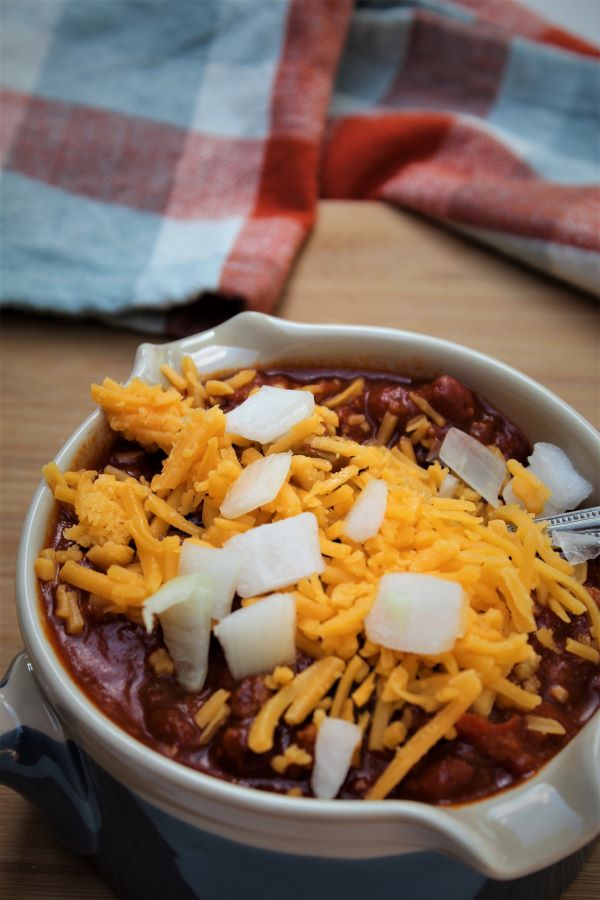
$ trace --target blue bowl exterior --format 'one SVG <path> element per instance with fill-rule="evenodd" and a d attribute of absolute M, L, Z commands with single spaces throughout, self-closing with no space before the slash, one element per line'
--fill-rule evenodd
<path fill-rule="evenodd" d="M 451 900 L 468 900 L 475 897 L 485 878 L 465 866 L 439 854 L 426 852 L 381 859 L 344 861 L 276 853 L 244 846 L 188 825 L 140 798 L 102 769 L 72 741 L 58 742 L 36 730 L 20 727 L 0 738 L 2 763 L 0 780 L 34 802 L 50 819 L 65 846 L 91 858 L 104 879 L 122 900 L 176 898 L 180 900 L 227 900 L 243 896 L 247 900 L 325 900 L 338 895 L 353 900 L 363 900 L 375 890 L 379 899 L 421 900 L 443 896 Z"/>
<path fill-rule="evenodd" d="M 338 896 L 353 900 L 374 896 L 381 900 L 473 900 L 503 897 L 526 900 L 537 895 L 547 900 L 560 895 L 588 854 L 585 850 L 543 872 L 512 882 L 495 882 L 442 854 L 427 851 L 368 860 L 333 860 L 265 851 L 232 842 L 183 822 L 137 796 L 98 765 L 72 741 L 59 742 L 32 728 L 20 727 L 0 737 L 0 780 L 34 802 L 50 819 L 65 846 L 92 859 L 101 876 L 121 900 L 164 900 L 165 896 L 183 900 L 283 900 L 329 900 Z"/>

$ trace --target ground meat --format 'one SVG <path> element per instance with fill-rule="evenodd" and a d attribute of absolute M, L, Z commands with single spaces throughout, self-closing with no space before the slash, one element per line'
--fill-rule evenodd
<path fill-rule="evenodd" d="M 459 737 L 467 740 L 487 757 L 505 766 L 516 775 L 522 776 L 536 769 L 536 759 L 525 747 L 525 723 L 522 717 L 514 715 L 500 723 L 494 723 L 482 716 L 471 713 L 466 713 L 461 717 L 456 726 Z"/>
<path fill-rule="evenodd" d="M 229 701 L 232 713 L 235 717 L 242 719 L 248 719 L 254 717 L 269 698 L 272 693 L 266 686 L 262 676 L 251 676 L 243 679 L 231 696 Z"/>

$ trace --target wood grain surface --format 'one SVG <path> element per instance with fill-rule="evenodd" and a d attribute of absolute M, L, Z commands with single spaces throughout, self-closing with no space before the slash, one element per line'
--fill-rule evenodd
<path fill-rule="evenodd" d="M 423 220 L 376 203 L 330 202 L 321 205 L 318 225 L 295 268 L 277 311 L 280 316 L 305 322 L 328 322 L 399 327 L 455 340 L 502 359 L 546 385 L 597 426 L 600 420 L 599 391 L 598 303 L 593 298 L 523 268 Z M 107 375 L 119 380 L 127 376 L 140 337 L 89 321 L 68 321 L 9 313 L 3 317 L 1 332 L 1 398 L 2 404 L 0 510 L 1 548 L 0 667 L 3 671 L 22 646 L 14 606 L 14 568 L 19 531 L 41 468 L 92 408 L 88 384 Z M 47 823 L 18 796 L 3 788 L 0 794 L 0 896 L 12 900 L 104 900 L 113 896 L 100 882 L 86 861 L 62 849 Z M 600 851 L 598 843 L 580 874 L 563 895 L 563 900 L 597 900 L 600 895 Z"/>

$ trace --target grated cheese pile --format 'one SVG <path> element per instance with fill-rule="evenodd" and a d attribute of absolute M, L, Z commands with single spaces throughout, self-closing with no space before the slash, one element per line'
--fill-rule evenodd
<path fill-rule="evenodd" d="M 170 387 L 150 386 L 135 378 L 127 387 L 108 380 L 92 387 L 92 396 L 105 412 L 112 429 L 149 450 L 159 448 L 168 454 L 161 470 L 150 482 L 135 479 L 118 470 L 63 472 L 52 462 L 43 471 L 57 501 L 73 507 L 78 522 L 63 533 L 82 549 L 42 551 L 35 568 L 42 580 L 58 580 L 59 611 L 71 634 L 83 629 L 77 591 L 89 592 L 89 602 L 140 621 L 144 602 L 177 574 L 183 540 L 217 548 L 252 528 L 308 512 L 316 517 L 323 570 L 288 587 L 296 606 L 296 647 L 315 662 L 299 674 L 281 665 L 265 676 L 271 695 L 255 718 L 249 736 L 249 749 L 260 754 L 273 749 L 275 727 L 281 719 L 294 726 L 312 717 L 317 726 L 328 716 L 357 724 L 370 750 L 394 750 L 396 754 L 366 798 L 385 798 L 421 757 L 442 738 L 452 736 L 455 723 L 469 709 L 486 717 L 497 703 L 530 712 L 530 728 L 557 734 L 561 724 L 533 715 L 542 698 L 536 691 L 535 671 L 539 660 L 528 638 L 533 633 L 556 653 L 551 631 L 535 627 L 534 603 L 549 607 L 563 621 L 587 613 L 596 647 L 572 641 L 566 651 L 598 662 L 600 613 L 582 583 L 582 574 L 554 551 L 544 529 L 532 519 L 549 497 L 544 484 L 515 461 L 508 462 L 515 493 L 527 508 L 514 504 L 491 507 L 463 482 L 447 497 L 449 471 L 437 461 L 425 469 L 416 464 L 411 438 L 403 438 L 399 447 L 357 443 L 337 435 L 337 406 L 361 392 L 361 380 L 326 401 L 284 435 L 265 445 L 227 433 L 227 421 L 217 402 L 253 380 L 256 373 L 247 369 L 229 378 L 202 380 L 188 357 L 178 373 L 164 366 Z M 449 651 L 429 656 L 390 649 L 367 640 L 364 628 L 383 574 L 421 573 L 459 584 L 466 599 L 466 626 Z M 273 500 L 243 515 L 228 519 L 219 513 L 228 491 L 248 467 L 271 454 L 293 452 L 287 477 Z M 374 479 L 387 485 L 386 511 L 376 533 L 359 543 L 347 536 L 344 522 L 360 495 Z M 197 714 L 201 743 L 207 742 L 229 716 L 228 692 L 216 691 Z M 279 773 L 292 764 L 311 766 L 311 757 L 293 745 L 272 764 Z M 406 704 L 419 706 L 432 717 L 407 740 Z M 422 413 L 407 433 L 424 435 L 423 423 L 441 416 L 422 402 Z M 161 671 L 170 671 L 167 653 L 155 659 Z M 185 516 L 201 510 L 201 525 L 192 524 Z M 386 436 L 396 422 L 381 423 Z M 259 602 L 262 597 L 247 597 L 244 606 Z"/>

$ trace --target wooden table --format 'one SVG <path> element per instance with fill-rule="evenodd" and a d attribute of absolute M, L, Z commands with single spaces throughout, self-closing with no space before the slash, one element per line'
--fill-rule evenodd
<path fill-rule="evenodd" d="M 504 360 L 545 384 L 597 426 L 600 419 L 598 384 L 598 305 L 594 299 L 509 262 L 425 221 L 378 204 L 331 202 L 322 204 L 319 223 L 293 273 L 277 311 L 282 317 L 307 322 L 332 322 L 390 326 L 428 333 L 463 343 Z M 42 464 L 53 456 L 67 436 L 92 408 L 88 385 L 108 374 L 119 380 L 127 376 L 140 335 L 114 330 L 92 322 L 70 322 L 7 314 L 2 325 L 2 434 L 0 666 L 3 672 L 22 645 L 15 617 L 13 574 L 19 530 Z M 7 898 L 23 900 L 98 900 L 112 896 L 84 860 L 63 850 L 43 818 L 17 796 L 3 788 L 0 798 L 0 882 Z M 600 879 L 600 848 L 598 843 L 591 858 L 564 896 L 564 900 L 598 900 Z"/>

